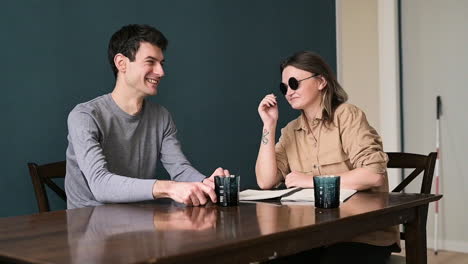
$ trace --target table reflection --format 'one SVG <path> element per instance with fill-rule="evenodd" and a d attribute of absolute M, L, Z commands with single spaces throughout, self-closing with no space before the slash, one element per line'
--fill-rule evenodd
<path fill-rule="evenodd" d="M 205 234 L 216 233 L 218 213 L 215 205 L 203 207 L 187 207 L 172 201 L 163 206 L 158 206 L 123 204 L 110 205 L 67 211 L 68 239 L 72 263 L 106 262 L 106 256 L 111 253 L 115 259 L 116 255 L 124 262 L 131 262 L 139 259 L 144 260 L 160 258 L 171 254 L 194 242 L 190 240 L 194 233 L 201 233 Z M 196 242 L 200 242 L 199 235 Z"/>
<path fill-rule="evenodd" d="M 217 215 L 217 208 L 213 206 L 207 207 L 174 207 L 167 211 L 160 211 L 154 210 L 153 216 L 153 220 L 155 228 L 167 230 L 203 230 L 212 228 L 216 227 Z"/>
<path fill-rule="evenodd" d="M 296 205 L 292 204 L 288 205 L 278 205 L 273 203 L 259 202 L 256 205 L 256 209 L 257 219 L 261 233 L 262 234 L 269 234 L 293 228 L 296 228 L 315 223 L 315 207 L 311 205 L 302 205 L 300 204 Z"/>
<path fill-rule="evenodd" d="M 356 215 L 367 212 L 380 209 L 386 207 L 388 204 L 388 196 L 383 196 L 379 194 L 368 192 L 360 192 L 359 195 L 354 195 L 348 200 L 340 205 L 340 217 L 346 217 Z"/>
<path fill-rule="evenodd" d="M 256 205 L 257 220 L 262 234 L 268 234 L 292 228 L 298 228 L 308 225 L 319 224 L 338 219 L 352 216 L 380 209 L 386 207 L 388 203 L 388 197 L 373 193 L 361 193 L 358 195 L 354 195 L 344 203 L 341 203 L 339 208 L 329 209 L 325 209 L 315 208 L 313 202 L 308 203 L 298 202 L 290 202 L 283 204 L 264 202 L 257 202 Z"/>
<path fill-rule="evenodd" d="M 105 262 L 109 260 L 108 256 L 112 254 L 112 259 L 118 258 L 123 262 L 130 262 L 155 261 L 184 252 L 228 245 L 239 239 L 261 235 L 267 235 L 312 225 L 319 224 L 372 211 L 386 206 L 388 199 L 380 195 L 372 195 L 360 194 L 352 197 L 338 208 L 334 209 L 317 209 L 311 204 L 286 204 L 261 202 L 253 203 L 240 203 L 239 206 L 223 207 L 212 204 L 201 207 L 187 207 L 172 201 L 163 203 L 145 204 L 118 204 L 101 206 L 76 210 L 67 210 L 68 239 L 71 262 L 76 263 Z"/>

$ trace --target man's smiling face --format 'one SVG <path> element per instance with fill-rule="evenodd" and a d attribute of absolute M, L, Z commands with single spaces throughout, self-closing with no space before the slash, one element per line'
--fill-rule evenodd
<path fill-rule="evenodd" d="M 123 72 L 121 77 L 123 77 L 125 81 L 125 85 L 136 92 L 145 96 L 156 95 L 159 83 L 164 74 L 163 66 L 164 62 L 164 56 L 162 50 L 158 47 L 147 42 L 141 42 L 140 46 L 135 55 L 135 60 L 131 61 L 126 57 L 126 65 L 125 72 Z"/>

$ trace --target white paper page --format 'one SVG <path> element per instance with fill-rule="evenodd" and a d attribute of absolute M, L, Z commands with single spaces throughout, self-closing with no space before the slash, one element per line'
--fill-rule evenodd
<path fill-rule="evenodd" d="M 250 190 L 252 189 L 245 190 L 239 193 L 239 200 L 242 201 L 271 199 L 280 197 L 286 194 L 296 190 L 300 188 L 296 187 L 294 188 L 287 189 L 281 190 Z"/>
<path fill-rule="evenodd" d="M 312 188 L 310 189 L 303 189 L 292 194 L 281 198 L 281 201 L 293 201 L 310 202 L 314 202 L 314 189 Z M 356 193 L 356 190 L 348 189 L 340 189 L 340 202 L 344 202 L 345 201 L 355 193 Z"/>

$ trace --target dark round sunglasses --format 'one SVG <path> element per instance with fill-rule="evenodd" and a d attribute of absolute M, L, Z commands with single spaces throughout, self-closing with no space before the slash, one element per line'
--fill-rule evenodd
<path fill-rule="evenodd" d="M 286 96 L 288 86 L 293 90 L 297 90 L 299 87 L 299 83 L 302 81 L 318 76 L 319 74 L 316 73 L 311 76 L 300 80 L 298 80 L 293 77 L 289 78 L 288 83 L 288 85 L 287 85 L 283 83 L 280 83 L 280 89 L 284 96 L 285 94 Z"/>

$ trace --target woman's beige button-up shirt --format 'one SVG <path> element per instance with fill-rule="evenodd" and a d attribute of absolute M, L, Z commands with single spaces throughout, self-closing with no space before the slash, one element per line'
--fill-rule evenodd
<path fill-rule="evenodd" d="M 325 125 L 320 112 L 312 122 L 308 124 L 304 113 L 281 130 L 281 137 L 275 147 L 278 174 L 283 178 L 292 171 L 301 172 L 312 176 L 319 175 L 335 175 L 358 168 L 367 168 L 385 176 L 385 185 L 370 189 L 373 191 L 388 192 L 388 182 L 386 168 L 388 157 L 383 151 L 382 142 L 375 129 L 370 126 L 363 111 L 351 104 L 342 104 L 335 110 L 333 123 Z M 384 246 L 399 242 L 399 233 L 397 227 L 390 227 L 385 229 L 356 237 L 352 241 Z"/>

